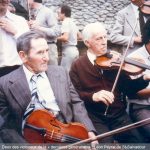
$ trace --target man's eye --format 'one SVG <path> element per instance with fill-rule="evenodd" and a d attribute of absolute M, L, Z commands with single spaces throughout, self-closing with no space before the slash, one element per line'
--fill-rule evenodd
<path fill-rule="evenodd" d="M 100 38 L 97 38 L 97 40 L 102 40 L 101 36 Z"/>
<path fill-rule="evenodd" d="M 43 54 L 45 52 L 40 51 L 42 52 L 37 53 L 39 54 Z"/>

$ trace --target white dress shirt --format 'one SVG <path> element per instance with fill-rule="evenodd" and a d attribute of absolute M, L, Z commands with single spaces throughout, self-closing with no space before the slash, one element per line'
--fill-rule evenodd
<path fill-rule="evenodd" d="M 17 32 L 17 34 L 13 36 L 13 35 L 7 32 L 1 28 L 0 27 L 1 42 L 3 43 L 0 43 L 0 67 L 2 67 L 18 65 L 22 64 L 22 62 L 17 52 L 16 45 L 16 38 L 22 34 L 23 33 L 27 31 L 29 31 L 29 29 L 28 25 L 26 21 L 23 17 L 13 14 L 8 11 L 7 11 L 6 15 L 2 17 L 0 17 L 0 19 L 3 18 L 5 18 L 12 23 L 12 27 L 13 26 L 16 28 Z"/>
<path fill-rule="evenodd" d="M 56 99 L 54 95 L 53 91 L 48 78 L 45 72 L 41 72 L 43 73 L 40 73 L 40 77 L 38 77 L 37 84 L 38 95 L 40 103 L 42 103 L 42 104 L 44 107 L 45 108 L 49 110 L 52 110 L 54 113 L 60 111 L 60 110 L 57 104 Z M 32 86 L 31 79 L 34 74 L 28 70 L 24 65 L 23 68 L 23 69 L 25 73 L 27 80 L 30 90 L 31 92 L 32 90 Z"/>
<path fill-rule="evenodd" d="M 88 51 L 87 50 L 87 54 L 88 58 L 93 65 L 94 65 L 94 62 L 96 58 L 96 55 Z"/>
<path fill-rule="evenodd" d="M 68 41 L 66 42 L 62 42 L 62 47 L 72 46 L 76 46 L 77 44 L 77 34 L 79 30 L 78 29 L 75 23 L 72 18 L 68 17 L 66 17 L 62 23 L 61 29 L 62 35 L 64 33 L 68 33 L 69 37 L 68 36 Z"/>

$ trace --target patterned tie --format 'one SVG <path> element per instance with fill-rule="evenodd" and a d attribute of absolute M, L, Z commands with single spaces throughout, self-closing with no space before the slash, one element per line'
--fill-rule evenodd
<path fill-rule="evenodd" d="M 40 108 L 44 108 L 46 109 L 55 115 L 59 121 L 61 121 L 65 123 L 65 120 L 62 114 L 60 116 L 59 110 L 57 110 L 55 111 L 47 107 L 47 105 L 46 101 L 42 98 L 41 97 L 37 87 L 37 81 L 40 76 L 41 78 L 41 75 L 39 74 L 37 75 L 33 75 L 30 81 L 32 83 L 31 98 L 32 96 L 30 104 L 27 107 L 23 117 L 22 127 L 23 130 L 24 128 L 25 122 L 25 121 L 30 114 L 36 109 Z M 22 129 L 22 133 L 23 133 L 23 131 Z"/>
<path fill-rule="evenodd" d="M 35 103 L 38 102 L 37 86 L 37 80 L 39 75 L 33 75 L 30 81 L 31 81 L 32 85 L 31 98 L 32 96 L 31 101 L 26 110 L 24 114 L 23 120 L 24 119 L 26 119 L 29 114 L 34 111 L 35 107 Z"/>

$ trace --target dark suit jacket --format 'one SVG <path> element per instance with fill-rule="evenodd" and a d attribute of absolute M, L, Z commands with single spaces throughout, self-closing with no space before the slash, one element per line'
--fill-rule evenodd
<path fill-rule="evenodd" d="M 21 67 L 7 75 L 1 78 L 0 79 L 0 115 L 4 118 L 5 122 L 4 125 L 1 130 L 1 134 L 3 132 L 3 128 L 8 129 L 15 129 L 20 135 L 21 133 L 22 118 L 26 108 L 31 100 L 31 95 L 24 71 L 23 70 L 22 65 Z M 87 128 L 90 132 L 90 130 L 95 130 L 91 121 L 88 117 L 84 105 L 83 101 L 80 99 L 71 82 L 68 73 L 61 67 L 55 66 L 49 66 L 48 71 L 46 72 L 51 85 L 59 107 L 67 122 L 71 122 L 74 121 L 83 123 Z M 8 139 L 8 142 L 11 142 L 11 139 Z"/>

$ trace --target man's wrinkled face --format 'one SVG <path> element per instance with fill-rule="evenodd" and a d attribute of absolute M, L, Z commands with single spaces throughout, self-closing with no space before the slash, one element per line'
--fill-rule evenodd
<path fill-rule="evenodd" d="M 97 56 L 99 56 L 104 55 L 107 51 L 107 32 L 104 30 L 102 30 L 102 31 L 95 34 L 89 39 L 86 41 L 88 42 L 86 42 L 89 49 L 89 50 Z"/>
<path fill-rule="evenodd" d="M 38 38 L 40 39 L 32 39 L 31 44 L 31 49 L 30 49 L 28 54 L 27 54 L 23 52 L 24 54 L 22 58 L 24 64 L 30 71 L 34 73 L 38 73 L 46 71 L 48 67 L 49 57 L 48 53 L 49 49 L 48 45 L 46 40 L 42 38 Z"/>

